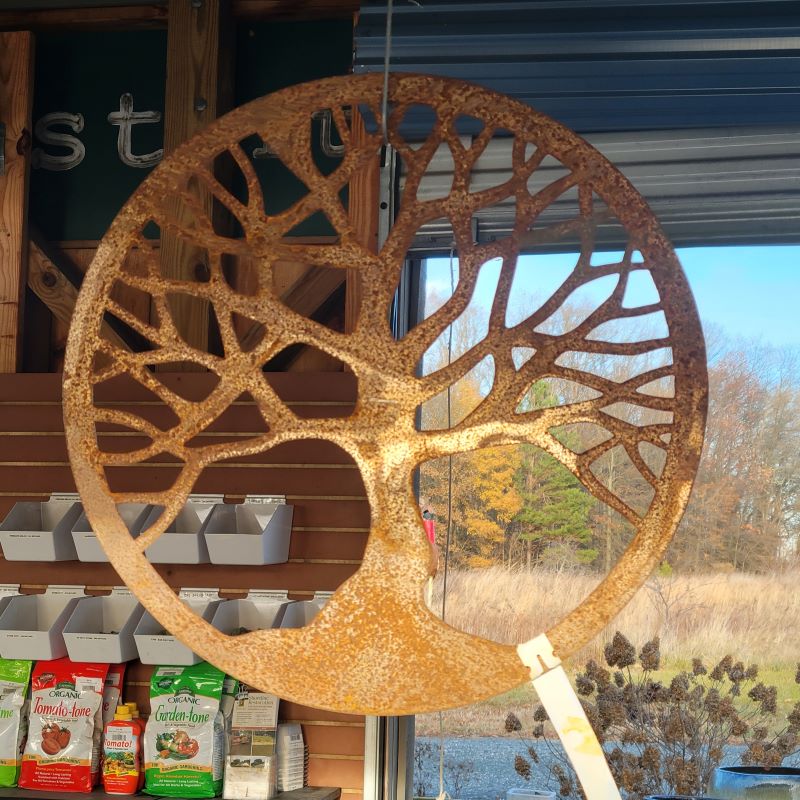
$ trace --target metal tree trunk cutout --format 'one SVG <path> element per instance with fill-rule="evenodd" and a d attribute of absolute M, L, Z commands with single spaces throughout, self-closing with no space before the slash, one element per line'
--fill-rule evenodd
<path fill-rule="evenodd" d="M 396 218 L 378 254 L 360 244 L 339 193 L 381 150 L 381 75 L 329 79 L 289 88 L 234 110 L 174 152 L 147 178 L 118 215 L 102 242 L 84 283 L 70 333 L 64 385 L 65 420 L 74 475 L 90 521 L 117 571 L 156 619 L 205 659 L 257 688 L 297 702 L 342 712 L 406 714 L 468 704 L 504 691 L 530 678 L 515 649 L 458 631 L 442 623 L 423 603 L 429 549 L 411 486 L 414 467 L 426 460 L 498 445 L 528 442 L 541 448 L 573 472 L 588 490 L 632 523 L 636 534 L 623 556 L 594 592 L 546 634 L 561 658 L 581 647 L 618 612 L 659 562 L 687 503 L 702 444 L 706 401 L 705 352 L 694 302 L 673 250 L 641 197 L 615 168 L 582 139 L 529 107 L 478 87 L 437 77 L 394 75 L 389 82 L 388 138 L 404 162 L 407 175 Z M 309 627 L 295 630 L 266 630 L 230 638 L 203 621 L 180 601 L 143 555 L 179 512 L 203 468 L 221 460 L 255 454 L 297 439 L 326 439 L 344 449 L 360 468 L 371 510 L 371 532 L 360 570 L 342 585 Z M 444 217 L 452 223 L 460 269 L 458 285 L 448 302 L 397 342 L 387 321 L 407 249 L 422 224 Z M 352 416 L 327 419 L 301 419 L 275 394 L 261 371 L 265 362 L 297 342 L 311 345 L 344 361 L 358 379 L 358 400 Z M 272 291 L 272 269 L 278 258 L 360 272 L 364 291 L 356 330 L 346 335 L 289 310 Z M 577 238 L 580 252 L 568 278 L 540 308 L 518 324 L 506 325 L 506 311 L 521 241 L 532 234 Z M 486 337 L 450 364 L 421 378 L 417 366 L 435 339 L 467 309 L 481 266 L 492 259 L 503 259 Z M 491 390 L 467 417 L 448 430 L 417 431 L 416 411 L 489 356 L 495 369 Z M 255 133 L 309 191 L 279 213 L 267 214 L 259 179 L 241 143 Z M 143 416 L 94 404 L 94 387 L 123 375 L 133 378 L 170 409 L 176 423 L 165 430 Z M 203 283 L 163 277 L 157 250 L 143 232 L 149 222 L 205 252 L 210 279 Z M 633 508 L 604 485 L 591 468 L 599 457 L 614 447 L 622 447 L 652 491 L 647 510 Z M 178 294 L 207 300 L 217 320 L 223 355 L 192 348 L 180 337 L 170 309 Z M 166 452 L 182 465 L 173 486 L 161 492 L 112 492 L 107 470 L 143 462 Z M 565 354 L 639 355 L 671 347 L 671 362 L 618 382 L 564 362 Z M 542 332 L 542 325 L 577 288 L 606 275 L 618 280 L 608 299 L 574 328 L 559 334 Z M 245 392 L 253 397 L 266 431 L 244 439 L 205 444 L 196 437 Z M 211 371 L 219 381 L 203 401 L 189 401 L 160 382 L 156 368 L 181 362 Z M 312 113 L 329 108 L 346 150 L 337 169 L 324 175 L 312 156 Z M 470 187 L 476 161 L 499 130 L 513 142 L 509 176 L 488 189 Z M 570 380 L 591 391 L 592 398 L 534 411 L 519 405 L 533 384 L 545 378 Z M 606 341 L 597 330 L 603 323 L 663 311 L 669 335 L 635 342 Z M 512 197 L 517 215 L 510 235 L 488 243 L 473 242 L 471 220 L 477 210 Z M 428 200 L 416 196 L 432 157 L 443 144 L 449 148 L 455 170 L 448 196 Z M 597 219 L 612 219 L 624 229 L 628 243 L 621 259 L 593 266 Z M 135 501 L 159 504 L 165 509 L 157 523 L 133 540 L 116 510 L 116 503 Z M 300 223 L 321 210 L 338 233 L 337 244 L 307 246 L 284 238 Z M 412 146 L 399 133 L 407 109 L 422 103 L 436 114 L 425 143 Z M 150 344 L 130 353 L 100 336 L 104 313 L 118 317 Z M 100 450 L 96 432 L 109 422 L 150 442 L 130 453 Z M 636 270 L 648 271 L 660 296 L 659 301 L 630 309 L 623 304 L 629 277 Z M 589 422 L 605 429 L 607 439 L 581 453 L 558 437 L 559 428 Z M 206 192 L 239 223 L 241 236 L 223 236 L 197 193 Z M 225 263 L 232 257 L 251 264 L 258 285 L 244 293 L 229 285 Z M 357 144 L 350 139 L 346 107 L 367 108 L 378 124 Z M 545 227 L 541 215 L 570 191 L 578 198 L 573 217 Z M 145 292 L 154 311 L 148 321 L 118 303 L 119 290 Z M 223 156 L 238 172 L 243 191 L 236 194 L 214 178 L 215 160 Z M 538 169 L 547 157 L 563 166 L 562 177 L 533 189 Z M 459 137 L 455 122 L 465 114 L 484 126 L 468 145 Z M 641 442 L 661 452 L 660 475 L 642 457 Z M 630 410 L 662 412 L 665 421 L 643 424 Z M 536 351 L 522 365 L 512 357 L 515 347 Z M 651 390 L 668 379 L 672 392 Z M 260 333 L 242 336 L 243 322 Z"/>

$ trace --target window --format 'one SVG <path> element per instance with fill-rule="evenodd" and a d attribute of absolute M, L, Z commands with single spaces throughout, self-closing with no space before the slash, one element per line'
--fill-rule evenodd
<path fill-rule="evenodd" d="M 760 663 L 765 681 L 779 683 L 786 709 L 800 698 L 800 688 L 792 680 L 800 652 L 795 626 L 786 626 L 785 619 L 800 620 L 800 602 L 794 589 L 800 565 L 800 329 L 795 308 L 800 289 L 797 246 L 688 248 L 679 252 L 703 322 L 709 365 L 710 401 L 705 448 L 690 505 L 659 571 L 606 633 L 606 642 L 618 627 L 638 646 L 659 632 L 666 675 L 695 656 L 716 659 L 731 651 L 737 658 Z M 455 627 L 503 642 L 520 642 L 541 632 L 578 604 L 616 561 L 630 539 L 633 528 L 618 512 L 597 500 L 561 463 L 536 447 L 516 444 L 426 463 L 420 471 L 420 502 L 437 520 L 437 538 L 442 554 L 431 607 L 441 612 L 447 552 L 446 620 Z M 506 712 L 532 709 L 533 690 L 525 687 L 476 707 L 444 713 L 445 787 L 454 797 L 500 797 L 510 786 L 546 785 L 547 765 L 538 765 L 529 785 L 514 770 L 514 754 L 522 750 L 516 738 L 503 738 Z M 427 375 L 464 356 L 486 335 L 502 264 L 494 260 L 482 265 L 475 291 L 464 311 L 427 351 L 420 368 Z M 575 254 L 521 256 L 503 322 L 513 326 L 541 308 L 574 269 Z M 420 424 L 427 429 L 454 426 L 479 406 L 492 387 L 495 365 L 490 354 L 475 360 L 453 385 L 421 408 Z M 612 294 L 616 280 L 600 277 L 570 295 L 536 330 L 556 336 L 574 329 Z M 445 256 L 426 257 L 419 262 L 420 318 L 428 318 L 450 300 L 459 278 L 458 259 Z M 607 452 L 594 472 L 598 480 L 633 507 L 645 508 L 652 496 L 629 457 L 615 448 Z M 669 364 L 669 352 L 653 346 L 632 364 L 604 354 L 570 355 L 572 368 L 619 380 Z M 439 792 L 439 716 L 417 717 L 416 793 Z M 521 410 L 579 403 L 597 394 L 578 382 L 560 378 L 535 381 L 520 402 Z M 667 333 L 663 312 L 657 311 L 604 324 L 605 341 L 656 341 Z M 647 270 L 632 270 L 622 303 L 626 307 L 647 307 L 660 299 Z M 567 445 L 578 452 L 603 440 L 590 422 L 563 432 Z M 658 448 L 639 447 L 643 464 L 657 474 L 660 468 Z M 658 424 L 665 411 L 640 409 L 637 424 Z M 575 664 L 602 656 L 603 641 L 593 643 Z M 513 355 L 516 369 L 533 356 L 532 349 L 518 348 Z M 664 378 L 651 388 L 654 396 L 670 396 L 670 381 Z M 612 263 L 621 253 L 595 253 L 598 263 Z M 447 512 L 452 507 L 449 546 Z"/>

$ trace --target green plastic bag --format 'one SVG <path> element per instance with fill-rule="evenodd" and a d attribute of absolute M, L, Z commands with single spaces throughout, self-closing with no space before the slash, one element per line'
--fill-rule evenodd
<path fill-rule="evenodd" d="M 25 711 L 26 699 L 32 666 L 32 662 L 27 660 L 0 659 L 0 725 L 0 787 L 13 787 L 17 785 L 21 763 L 21 745 L 27 733 L 27 715 Z"/>
<path fill-rule="evenodd" d="M 151 680 L 151 713 L 146 726 L 144 744 L 145 770 L 145 791 L 152 795 L 188 798 L 213 798 L 222 791 L 225 738 L 224 720 L 220 705 L 225 675 L 222 671 L 202 661 L 197 665 L 182 667 L 156 667 Z"/>

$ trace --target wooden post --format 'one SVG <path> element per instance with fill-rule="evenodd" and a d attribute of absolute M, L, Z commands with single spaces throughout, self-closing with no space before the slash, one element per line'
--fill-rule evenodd
<path fill-rule="evenodd" d="M 223 18 L 223 10 L 229 6 L 224 0 L 169 0 L 168 11 L 167 75 L 165 107 L 165 133 L 164 148 L 167 155 L 183 142 L 201 130 L 225 110 L 232 98 L 232 48 L 226 46 L 229 27 Z M 203 280 L 208 268 L 205 255 L 200 249 L 187 244 L 168 232 L 162 232 L 161 251 L 162 272 L 165 276 L 182 280 Z M 175 323 L 183 338 L 194 347 L 206 351 L 209 343 L 209 305 L 196 299 L 179 297 L 172 306 Z M 198 190 L 198 197 L 210 218 L 212 214 L 212 198 L 208 192 Z"/>
<path fill-rule="evenodd" d="M 378 249 L 378 229 L 380 189 L 380 164 L 377 155 L 375 159 L 354 175 L 349 186 L 349 215 L 361 242 L 374 252 Z M 356 326 L 361 299 L 361 277 L 357 270 L 347 270 L 345 305 L 345 332 L 352 332 Z M 351 129 L 351 135 L 355 147 L 367 136 L 363 119 L 358 110 L 354 107 Z"/>
<path fill-rule="evenodd" d="M 31 119 L 33 96 L 33 35 L 29 32 L 0 32 L 0 121 L 6 125 L 4 146 L 5 168 L 0 177 L 0 373 L 16 372 L 21 364 L 22 350 L 22 322 L 27 266 L 27 201 L 30 164 Z"/>
<path fill-rule="evenodd" d="M 42 250 L 40 246 L 31 239 L 29 247 L 27 283 L 29 287 L 47 307 L 57 320 L 69 326 L 71 321 L 78 295 L 78 291 L 59 268 Z M 130 350 L 128 344 L 103 320 L 101 329 L 104 337 L 121 349 Z"/>

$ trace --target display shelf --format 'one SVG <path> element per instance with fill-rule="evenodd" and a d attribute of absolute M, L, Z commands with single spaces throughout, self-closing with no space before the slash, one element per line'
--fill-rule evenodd
<path fill-rule="evenodd" d="M 334 590 L 355 573 L 361 562 L 371 523 L 370 509 L 358 469 L 350 456 L 331 442 L 316 440 L 285 442 L 265 452 L 236 459 L 205 474 L 195 491 L 221 495 L 228 504 L 242 502 L 248 494 L 286 496 L 286 504 L 294 507 L 288 563 L 270 565 L 156 564 L 154 569 L 172 589 L 206 589 L 227 599 L 241 599 L 250 591 L 285 591 L 289 600 L 309 601 L 321 590 Z M 75 493 L 63 428 L 62 375 L 14 373 L 0 381 L 0 520 L 18 502 L 44 502 L 53 494 Z M 281 719 L 300 723 L 312 754 L 309 760 L 309 781 L 316 786 L 345 786 L 358 793 L 363 782 L 364 718 L 308 708 L 286 701 L 281 704 Z M 352 413 L 358 389 L 354 374 L 340 373 L 264 373 L 273 390 L 299 417 L 346 417 Z M 124 583 L 109 562 L 82 562 L 73 558 L 57 562 L 8 561 L 0 556 L 0 584 L 11 584 L 25 595 L 53 585 L 78 584 L 90 595 L 102 595 Z M 122 412 L 163 414 L 148 390 L 134 381 L 120 378 L 97 386 L 97 401 Z M 201 434 L 212 442 L 222 435 L 237 438 L 259 431 L 259 410 L 248 396 L 236 401 Z M 159 373 L 159 382 L 187 399 L 202 401 L 216 385 L 214 375 L 205 373 Z M 120 491 L 151 490 L 172 468 L 160 462 L 115 472 Z M 152 666 L 128 661 L 123 699 L 137 702 L 143 714 L 149 711 Z M 141 440 L 137 436 L 104 430 L 98 433 L 100 446 L 112 453 L 123 443 L 131 447 Z M 0 790 L 0 799 L 61 800 L 55 793 L 20 790 Z M 321 794 L 289 795 L 285 800 L 336 800 L 339 791 Z M 101 791 L 88 796 L 111 800 Z M 63 800 L 75 800 L 76 794 L 63 794 Z"/>
<path fill-rule="evenodd" d="M 354 574 L 360 562 L 360 557 L 345 560 L 301 559 L 283 564 L 258 566 L 186 565 L 153 565 L 157 573 L 173 588 L 194 587 L 221 588 L 230 593 L 233 588 L 243 595 L 247 591 L 238 587 L 269 590 L 286 590 L 290 592 L 309 593 L 314 590 L 334 590 Z M 62 583 L 66 576 L 77 584 L 95 587 L 122 586 L 124 582 L 110 564 L 74 561 L 52 562 L 10 562 L 0 558 L 0 583 L 20 583 L 19 576 L 24 575 L 23 586 L 44 586 Z"/>
<path fill-rule="evenodd" d="M 15 800 L 64 800 L 76 800 L 76 798 L 82 798 L 86 800 L 113 800 L 121 795 L 109 795 L 100 790 L 96 790 L 90 793 L 40 791 L 15 788 L 9 788 L 0 790 L 0 798 L 7 798 Z M 341 794 L 341 789 L 332 787 L 303 787 L 305 788 L 291 791 L 278 793 L 273 800 L 338 800 Z M 158 800 L 158 796 L 137 794 L 136 797 L 147 798 L 151 800 Z"/>

